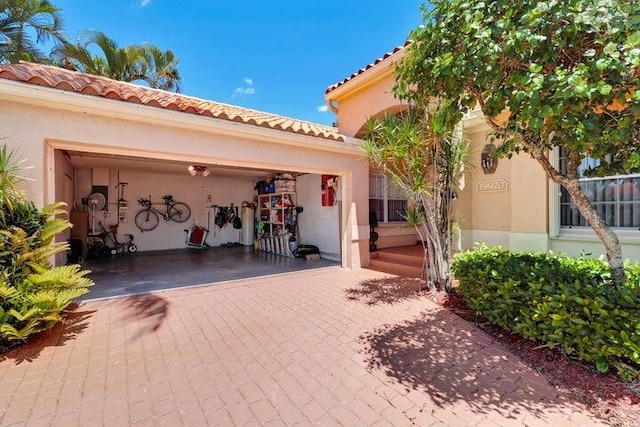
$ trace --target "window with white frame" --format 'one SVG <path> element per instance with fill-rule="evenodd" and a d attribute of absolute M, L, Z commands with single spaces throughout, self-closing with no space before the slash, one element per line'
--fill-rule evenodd
<path fill-rule="evenodd" d="M 406 221 L 407 197 L 402 190 L 392 183 L 390 179 L 383 175 L 370 175 L 369 180 L 369 189 L 370 193 L 369 200 L 369 211 L 376 213 L 379 222 L 397 222 Z"/>
<path fill-rule="evenodd" d="M 579 172 L 581 177 L 580 184 L 583 190 L 598 213 L 605 221 L 607 225 L 617 228 L 640 229 L 640 174 L 632 174 L 606 177 L 602 178 L 584 178 L 584 171 L 594 168 L 599 165 L 597 160 L 587 157 L 580 163 Z M 560 227 L 567 228 L 588 227 L 587 221 L 580 213 L 565 189 L 560 186 Z M 559 153 L 559 164 L 561 173 L 565 174 L 567 166 L 567 159 L 563 149 Z"/>

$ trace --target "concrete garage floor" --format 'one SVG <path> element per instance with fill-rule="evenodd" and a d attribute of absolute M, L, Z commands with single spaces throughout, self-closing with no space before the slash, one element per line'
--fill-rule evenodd
<path fill-rule="evenodd" d="M 216 283 L 325 267 L 337 267 L 339 263 L 322 259 L 314 261 L 286 257 L 254 251 L 252 247 L 240 247 L 228 248 L 216 247 L 203 250 L 181 249 L 118 255 L 101 259 L 88 260 L 82 267 L 91 270 L 90 276 L 95 283 L 91 288 L 89 293 L 82 297 L 83 301 L 121 296 L 142 294 L 154 291 Z"/>

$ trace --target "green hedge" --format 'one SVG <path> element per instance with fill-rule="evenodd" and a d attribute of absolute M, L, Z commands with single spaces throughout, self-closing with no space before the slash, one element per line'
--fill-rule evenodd
<path fill-rule="evenodd" d="M 614 366 L 621 377 L 629 381 L 638 377 L 640 366 L 640 264 L 626 265 L 627 277 L 626 284 L 618 288 L 612 285 L 607 264 L 601 260 L 582 257 L 572 258 L 553 253 L 513 253 L 498 247 L 492 248 L 482 246 L 474 250 L 461 252 L 453 261 L 452 270 L 459 283 L 458 291 L 470 307 L 493 323 L 535 341 L 543 343 L 551 347 L 559 346 L 565 353 L 595 364 L 599 371 L 605 371 Z"/>

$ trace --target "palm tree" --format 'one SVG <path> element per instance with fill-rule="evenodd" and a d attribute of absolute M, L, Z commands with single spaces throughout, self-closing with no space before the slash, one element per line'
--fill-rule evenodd
<path fill-rule="evenodd" d="M 383 169 L 398 187 L 404 190 L 414 203 L 407 208 L 406 217 L 407 221 L 416 228 L 424 249 L 424 259 L 423 270 L 426 274 L 429 290 L 434 291 L 437 285 L 448 291 L 451 287 L 450 266 L 453 227 L 452 214 L 452 202 L 462 185 L 461 181 L 469 150 L 469 144 L 457 135 L 452 129 L 451 124 L 438 115 L 428 115 L 423 111 L 412 109 L 405 113 L 394 115 L 386 115 L 380 119 L 373 118 L 368 121 L 365 133 L 364 149 L 373 164 Z"/>
<path fill-rule="evenodd" d="M 151 44 L 133 45 L 122 48 L 112 39 L 102 32 L 95 30 L 85 30 L 80 33 L 76 44 L 64 43 L 57 47 L 52 53 L 52 60 L 62 67 L 90 74 L 99 75 L 126 82 L 143 81 L 152 87 L 168 90 L 179 90 L 180 77 L 177 68 L 178 60 L 170 49 L 164 53 L 157 47 Z"/>
<path fill-rule="evenodd" d="M 66 68 L 90 74 L 98 75 L 129 82 L 137 79 L 139 75 L 137 68 L 138 53 L 126 48 L 122 48 L 112 39 L 102 32 L 89 29 L 81 32 L 78 36 L 76 44 L 66 43 L 60 45 L 54 49 L 51 55 L 53 62 Z M 93 50 L 99 52 L 94 54 Z"/>
<path fill-rule="evenodd" d="M 60 13 L 61 9 L 57 8 L 48 0 L 0 0 L 0 63 L 10 62 L 14 63 L 20 60 L 27 60 L 35 62 L 45 62 L 47 58 L 38 46 L 41 42 L 50 41 L 57 43 L 64 41 L 62 33 L 63 21 Z"/>
<path fill-rule="evenodd" d="M 139 46 L 141 55 L 144 80 L 148 83 L 150 87 L 171 91 L 180 92 L 180 78 L 177 66 L 179 61 L 172 51 L 168 50 L 164 52 L 154 45 L 148 44 L 143 44 Z"/>

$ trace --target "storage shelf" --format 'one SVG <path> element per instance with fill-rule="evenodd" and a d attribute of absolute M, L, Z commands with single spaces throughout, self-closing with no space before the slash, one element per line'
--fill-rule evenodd
<path fill-rule="evenodd" d="M 260 221 L 263 225 L 263 233 L 258 243 L 260 250 L 286 256 L 292 256 L 288 246 L 288 240 L 291 234 L 287 230 L 287 226 L 294 226 L 291 222 L 291 217 L 288 216 L 287 211 L 295 208 L 296 200 L 296 192 L 278 192 L 258 195 L 258 203 L 257 214 Z M 289 204 L 285 206 L 274 206 L 284 198 L 289 199 Z M 264 220 L 261 218 L 269 218 Z"/>

